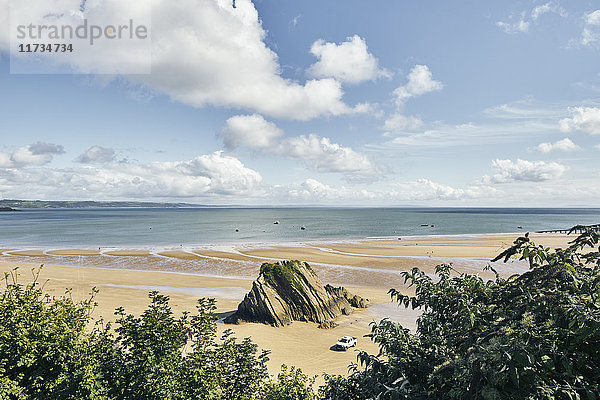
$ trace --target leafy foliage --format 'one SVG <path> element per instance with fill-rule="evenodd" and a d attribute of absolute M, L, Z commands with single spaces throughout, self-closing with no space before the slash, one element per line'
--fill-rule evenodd
<path fill-rule="evenodd" d="M 289 369 L 286 365 L 282 365 L 276 381 L 272 381 L 265 387 L 263 399 L 268 400 L 315 400 L 318 398 L 312 389 L 315 379 L 307 377 L 300 369 L 293 367 Z"/>
<path fill-rule="evenodd" d="M 91 299 L 75 305 L 69 298 L 61 299 L 46 305 L 35 273 L 33 283 L 24 287 L 16 283 L 16 271 L 11 276 L 6 275 L 7 289 L 0 295 L 0 387 L 2 391 L 0 398 L 10 397 L 19 399 L 38 398 L 56 399 L 69 398 L 83 398 L 102 391 L 94 378 L 95 369 L 86 362 L 85 357 L 90 338 L 84 333 L 92 305 Z M 13 283 L 8 284 L 10 276 Z"/>
<path fill-rule="evenodd" d="M 43 287 L 37 281 L 25 286 L 18 284 L 15 271 L 6 277 L 6 289 L 0 294 L 0 399 L 239 399 L 243 400 L 392 399 L 600 399 L 600 268 L 599 235 L 597 231 L 587 230 L 564 249 L 554 250 L 533 244 L 527 235 L 514 241 L 514 245 L 497 257 L 506 261 L 512 258 L 528 261 L 530 268 L 528 272 L 505 279 L 495 272 L 495 280 L 485 281 L 477 276 L 457 273 L 449 263 L 437 266 L 435 279 L 416 268 L 403 274 L 405 282 L 416 289 L 413 297 L 392 289 L 390 295 L 403 306 L 421 310 L 416 334 L 389 320 L 373 323 L 370 336 L 381 350 L 376 356 L 361 351 L 358 357 L 361 367 L 353 364 L 350 376 L 328 376 L 318 395 L 311 389 L 315 381 L 297 369 L 284 366 L 276 378 L 269 377 L 266 367 L 268 355 L 248 339 L 238 341 L 229 330 L 217 337 L 214 299 L 200 299 L 195 313 L 175 317 L 169 305 L 169 298 L 156 292 L 150 292 L 150 306 L 141 316 L 128 315 L 122 308 L 117 309 L 115 327 L 99 323 L 89 330 L 90 314 L 94 306 L 94 291 L 84 302 L 76 303 L 68 296 L 51 303 L 44 302 Z M 262 272 L 275 278 L 293 272 L 293 266 L 272 269 L 270 264 Z"/>
<path fill-rule="evenodd" d="M 129 315 L 121 308 L 117 309 L 115 328 L 98 322 L 91 331 L 87 329 L 93 307 L 93 292 L 88 300 L 76 304 L 69 296 L 51 303 L 44 302 L 43 288 L 37 281 L 25 286 L 18 284 L 15 271 L 6 277 L 6 288 L 0 297 L 0 399 L 208 399 L 237 399 L 241 400 L 268 399 L 315 399 L 310 380 L 298 369 L 283 369 L 275 382 L 267 374 L 268 351 L 258 352 L 257 345 L 246 339 L 238 342 L 229 329 L 217 339 L 214 299 L 199 299 L 195 315 L 185 314 L 175 317 L 168 303 L 169 298 L 156 292 L 150 292 L 150 306 L 139 316 Z"/>
<path fill-rule="evenodd" d="M 449 263 L 436 267 L 437 281 L 418 269 L 404 273 L 404 280 L 415 288 L 415 296 L 407 296 L 392 288 L 390 296 L 404 306 L 422 310 L 415 334 L 388 320 L 372 324 L 371 338 L 381 347 L 379 355 L 359 354 L 359 360 L 366 369 L 356 370 L 348 377 L 329 377 L 326 386 L 320 390 L 324 397 L 332 399 L 506 399 L 600 399 L 600 260 L 598 232 L 588 229 L 566 248 L 553 250 L 532 244 L 527 236 L 518 238 L 512 247 L 498 257 L 507 260 L 512 257 L 528 261 L 531 268 L 528 272 L 505 279 L 496 274 L 495 280 L 486 282 L 477 276 L 456 273 Z"/>

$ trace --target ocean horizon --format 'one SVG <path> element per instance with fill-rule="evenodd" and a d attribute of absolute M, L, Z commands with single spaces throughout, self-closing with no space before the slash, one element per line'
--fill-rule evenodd
<path fill-rule="evenodd" d="M 18 212 L 0 213 L 0 247 L 35 248 L 61 247 L 68 248 L 185 248 L 218 245 L 288 244 L 315 241 L 353 240 L 410 236 L 433 236 L 531 232 L 569 228 L 579 224 L 587 225 L 600 223 L 600 208 L 542 208 L 400 207 L 396 208 L 340 207 L 204 207 L 200 208 L 97 208 L 75 209 L 23 209 Z"/>

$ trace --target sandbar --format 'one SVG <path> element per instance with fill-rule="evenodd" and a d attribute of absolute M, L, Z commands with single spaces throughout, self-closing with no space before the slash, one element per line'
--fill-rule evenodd
<path fill-rule="evenodd" d="M 7 252 L 7 254 L 14 255 L 32 257 L 37 257 L 44 256 L 44 252 L 40 250 L 21 250 L 17 251 L 13 251 Z"/>
<path fill-rule="evenodd" d="M 31 270 L 45 263 L 38 280 L 44 283 L 44 291 L 52 297 L 64 296 L 66 288 L 71 288 L 70 295 L 77 301 L 86 298 L 95 286 L 99 291 L 95 298 L 98 305 L 91 316 L 96 319 L 114 320 L 114 310 L 122 305 L 127 312 L 138 315 L 147 308 L 149 290 L 158 290 L 170 296 L 173 312 L 194 311 L 198 296 L 216 297 L 219 317 L 234 311 L 258 274 L 261 263 L 267 260 L 296 259 L 309 262 L 324 283 L 343 284 L 353 293 L 371 299 L 373 307 L 338 318 L 339 327 L 328 330 L 318 329 L 317 324 L 296 322 L 287 327 L 277 328 L 260 324 L 218 325 L 219 332 L 232 328 L 238 338 L 251 337 L 261 349 L 271 350 L 270 373 L 277 374 L 280 364 L 295 365 L 309 375 L 346 374 L 349 363 L 356 362 L 356 351 L 334 352 L 329 349 L 340 336 L 349 335 L 359 337 L 358 348 L 377 354 L 378 347 L 363 336 L 370 332 L 369 322 L 388 317 L 413 330 L 418 312 L 397 307 L 386 292 L 392 287 L 407 293 L 412 292 L 404 283 L 401 273 L 417 266 L 431 275 L 439 263 L 452 262 L 459 272 L 479 273 L 484 277 L 492 277 L 491 272 L 481 272 L 489 260 L 511 245 L 520 234 L 495 234 L 487 235 L 440 236 L 373 239 L 350 242 L 310 242 L 294 245 L 249 245 L 231 246 L 230 252 L 222 247 L 173 250 L 116 249 L 109 251 L 67 249 L 37 250 L 23 249 L 1 250 L 0 271 L 8 271 L 19 265 L 20 282 L 29 283 L 33 276 Z M 551 247 L 564 247 L 577 236 L 561 234 L 531 234 L 532 241 Z M 508 275 L 528 270 L 523 262 L 493 265 L 501 274 Z"/>
<path fill-rule="evenodd" d="M 53 255 L 74 256 L 80 256 L 99 255 L 101 251 L 95 250 L 91 250 L 73 249 L 70 249 L 66 250 L 50 250 L 45 253 L 48 254 Z"/>
<path fill-rule="evenodd" d="M 170 297 L 170 303 L 176 315 L 180 315 L 183 311 L 193 312 L 198 298 L 195 294 L 201 288 L 212 288 L 211 294 L 216 298 L 219 316 L 236 310 L 240 294 L 249 291 L 252 280 L 242 279 L 209 277 L 189 274 L 59 266 L 44 265 L 37 280 L 44 285 L 43 289 L 51 298 L 65 296 L 65 289 L 70 287 L 70 294 L 76 302 L 88 298 L 93 286 L 100 290 L 94 298 L 98 305 L 92 313 L 94 320 L 102 318 L 106 321 L 114 320 L 114 310 L 122 305 L 128 313 L 141 314 L 148 304 L 148 290 L 157 287 L 167 288 L 162 292 Z M 349 363 L 356 362 L 356 351 L 336 352 L 329 349 L 341 336 L 350 335 L 360 338 L 358 348 L 375 354 L 377 347 L 363 336 L 370 331 L 369 322 L 381 319 L 380 315 L 371 313 L 366 309 L 338 319 L 339 327 L 328 330 L 318 329 L 317 324 L 296 322 L 287 327 L 275 328 L 267 325 L 250 323 L 238 325 L 217 324 L 219 333 L 231 328 L 238 338 L 251 337 L 261 348 L 271 350 L 269 370 L 273 375 L 278 372 L 281 364 L 294 365 L 301 368 L 306 374 L 319 376 L 319 382 L 322 382 L 321 373 L 346 374 Z M 18 266 L 19 282 L 30 283 L 38 266 L 31 264 L 0 262 L 0 272 L 7 272 Z M 376 303 L 384 303 L 390 301 L 385 289 L 375 288 L 349 288 L 355 293 L 369 298 Z M 414 325 L 415 316 L 409 313 L 406 322 L 407 326 Z"/>
<path fill-rule="evenodd" d="M 199 256 L 193 253 L 188 252 L 184 251 L 176 250 L 174 251 L 165 251 L 158 253 L 159 255 L 163 256 L 168 257 L 185 260 L 192 260 L 200 258 Z"/>

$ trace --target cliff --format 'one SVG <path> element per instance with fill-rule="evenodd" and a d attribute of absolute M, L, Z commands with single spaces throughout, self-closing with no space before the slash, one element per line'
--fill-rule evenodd
<path fill-rule="evenodd" d="M 283 261 L 285 262 L 267 263 L 262 265 L 258 279 L 253 282 L 252 288 L 239 305 L 237 311 L 225 319 L 224 323 L 258 322 L 278 326 L 288 325 L 294 321 L 306 321 L 319 323 L 321 328 L 327 328 L 335 326 L 334 319 L 342 314 L 347 315 L 353 312 L 353 307 L 364 308 L 368 306 L 368 300 L 352 294 L 342 287 L 324 286 L 316 274 L 308 264 L 300 261 Z"/>

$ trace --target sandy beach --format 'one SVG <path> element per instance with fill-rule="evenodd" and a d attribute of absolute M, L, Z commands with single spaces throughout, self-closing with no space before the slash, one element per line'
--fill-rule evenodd
<path fill-rule="evenodd" d="M 193 311 L 198 297 L 215 297 L 219 314 L 232 312 L 251 286 L 262 262 L 277 259 L 297 259 L 309 262 L 325 283 L 342 284 L 353 293 L 370 299 L 373 306 L 338 319 L 339 326 L 329 330 L 318 329 L 316 324 L 296 322 L 284 328 L 275 328 L 260 324 L 227 325 L 219 323 L 219 331 L 232 328 L 238 338 L 251 337 L 261 348 L 271 350 L 270 372 L 276 374 L 281 364 L 295 365 L 310 375 L 345 374 L 349 364 L 356 361 L 356 352 L 334 352 L 329 349 L 340 336 L 349 335 L 360 338 L 357 347 L 375 354 L 378 348 L 363 336 L 370 332 L 369 323 L 387 316 L 414 330 L 417 313 L 401 308 L 390 302 L 387 292 L 391 287 L 406 290 L 399 273 L 417 266 L 431 274 L 440 262 L 452 262 L 459 272 L 480 273 L 490 259 L 512 243 L 518 234 L 405 238 L 398 240 L 369 240 L 353 242 L 309 243 L 297 246 L 252 247 L 247 245 L 228 249 L 164 249 L 157 251 L 142 249 L 112 249 L 108 251 L 85 249 L 0 249 L 0 271 L 7 272 L 18 266 L 19 282 L 28 283 L 32 278 L 31 270 L 44 263 L 39 282 L 44 282 L 44 292 L 57 297 L 64 295 L 66 288 L 71 288 L 74 301 L 88 297 L 92 287 L 99 289 L 96 299 L 98 304 L 92 318 L 114 319 L 114 309 L 122 305 L 129 313 L 140 314 L 148 304 L 148 292 L 154 289 L 169 295 L 174 312 Z M 532 241 L 545 246 L 563 247 L 573 238 L 560 234 L 532 234 Z M 524 263 L 497 264 L 495 268 L 505 275 L 526 270 Z"/>

